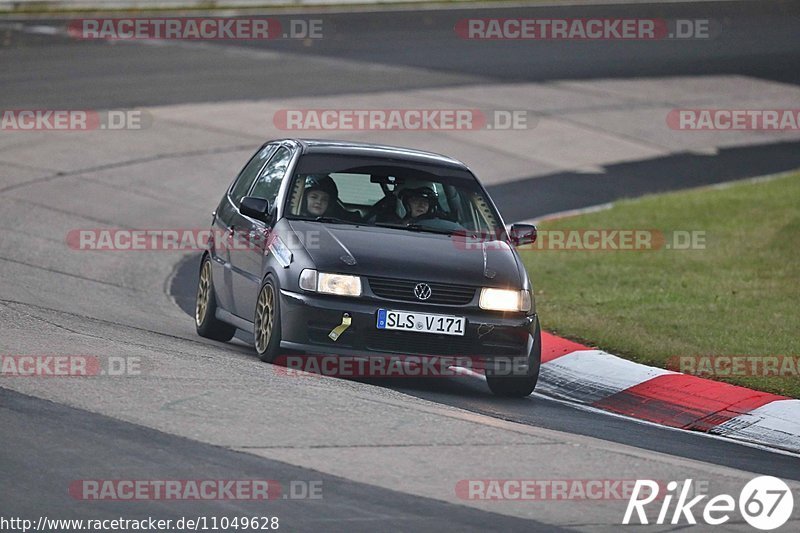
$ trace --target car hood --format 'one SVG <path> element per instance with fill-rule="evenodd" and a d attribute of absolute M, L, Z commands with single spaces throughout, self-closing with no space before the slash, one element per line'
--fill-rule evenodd
<path fill-rule="evenodd" d="M 372 276 L 496 287 L 522 287 L 522 273 L 513 252 L 507 243 L 500 241 L 486 242 L 485 250 L 480 244 L 465 247 L 464 240 L 446 235 L 379 227 L 329 224 L 311 221 L 291 220 L 290 226 L 304 247 L 318 270 Z"/>

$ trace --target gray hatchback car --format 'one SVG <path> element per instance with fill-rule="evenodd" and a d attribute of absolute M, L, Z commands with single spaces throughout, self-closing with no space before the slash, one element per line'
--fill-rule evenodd
<path fill-rule="evenodd" d="M 535 390 L 541 358 L 541 334 L 530 281 L 515 247 L 536 240 L 536 227 L 520 224 L 507 228 L 483 186 L 463 163 L 442 155 L 396 147 L 345 142 L 287 139 L 270 141 L 258 149 L 224 193 L 211 219 L 213 237 L 201 260 L 195 318 L 199 335 L 227 342 L 238 328 L 252 333 L 256 351 L 263 361 L 275 362 L 283 352 L 362 357 L 401 357 L 409 355 L 438 358 L 468 357 L 486 376 L 490 390 L 499 395 L 523 397 Z"/>

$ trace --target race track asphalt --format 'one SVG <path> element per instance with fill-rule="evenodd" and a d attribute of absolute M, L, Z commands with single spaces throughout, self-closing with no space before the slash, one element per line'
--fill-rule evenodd
<path fill-rule="evenodd" d="M 144 142 L 76 145 L 48 139 L 0 134 L 0 262 L 0 354 L 60 353 L 121 354 L 143 358 L 150 371 L 133 379 L 58 380 L 11 378 L 0 379 L 0 460 L 5 474 L 0 489 L 1 516 L 88 517 L 275 514 L 293 530 L 551 530 L 558 525 L 587 531 L 616 530 L 624 503 L 497 504 L 460 501 L 451 490 L 457 480 L 477 477 L 566 479 L 651 477 L 661 479 L 704 478 L 721 487 L 736 487 L 757 472 L 800 482 L 800 461 L 791 456 L 584 410 L 537 395 L 519 401 L 494 398 L 480 380 L 289 380 L 256 359 L 244 342 L 216 343 L 196 337 L 191 318 L 198 255 L 96 255 L 64 251 L 63 229 L 79 227 L 202 227 L 235 166 L 259 143 L 258 136 L 227 123 L 224 128 L 192 128 L 173 123 Z M 184 43 L 177 45 L 84 42 L 30 31 L 32 25 L 62 26 L 62 20 L 2 21 L 0 33 L 0 108 L 113 108 L 206 105 L 298 97 L 331 97 L 521 83 L 726 75 L 792 86 L 800 84 L 797 24 L 800 5 L 793 2 L 716 2 L 604 7 L 505 8 L 302 15 L 323 18 L 330 37 L 310 44 L 299 41 Z M 559 170 L 490 183 L 490 192 L 509 222 L 629 197 L 780 172 L 800 167 L 800 142 L 769 138 L 765 142 L 723 147 L 710 153 L 679 152 L 603 165 L 601 174 L 577 170 Z M 579 43 L 465 42 L 452 37 L 453 22 L 469 16 L 621 16 L 714 19 L 722 30 L 715 39 L 683 42 Z M 251 502 L 87 502 L 70 499 L 65 487 L 76 479 L 257 478 L 324 481 L 324 500 L 276 501 L 262 507 Z M 118 162 L 111 153 L 140 157 L 137 163 Z M 731 529 L 747 530 L 740 519 Z"/>

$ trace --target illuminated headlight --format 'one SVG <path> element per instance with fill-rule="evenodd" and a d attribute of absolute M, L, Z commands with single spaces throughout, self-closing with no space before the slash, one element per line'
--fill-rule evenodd
<path fill-rule="evenodd" d="M 480 300 L 479 304 L 482 309 L 500 311 L 523 312 L 527 312 L 531 310 L 531 297 L 529 291 L 525 290 L 512 290 L 488 288 L 483 288 L 481 292 Z"/>
<path fill-rule="evenodd" d="M 320 293 L 344 296 L 360 296 L 362 292 L 360 277 L 356 276 L 336 274 L 320 272 L 310 269 L 306 269 L 301 272 L 299 281 L 299 285 L 301 289 L 309 291 L 315 291 Z"/>

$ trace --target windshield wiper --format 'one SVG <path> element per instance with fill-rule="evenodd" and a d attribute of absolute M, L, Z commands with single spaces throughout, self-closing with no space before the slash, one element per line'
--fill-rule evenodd
<path fill-rule="evenodd" d="M 320 222 L 324 223 L 343 224 L 347 224 L 358 225 L 359 223 L 352 221 L 347 220 L 336 217 L 324 216 L 319 216 L 314 218 L 306 217 L 292 217 L 291 220 L 299 220 Z"/>
<path fill-rule="evenodd" d="M 454 233 L 454 230 L 450 230 L 435 228 L 415 223 L 404 224 L 396 223 L 375 222 L 374 226 L 402 229 L 410 231 L 434 233 L 437 234 L 450 235 Z"/>
<path fill-rule="evenodd" d="M 318 216 L 313 220 L 317 222 L 330 223 L 335 223 L 356 224 L 352 221 L 350 221 L 336 217 L 326 216 Z"/>

